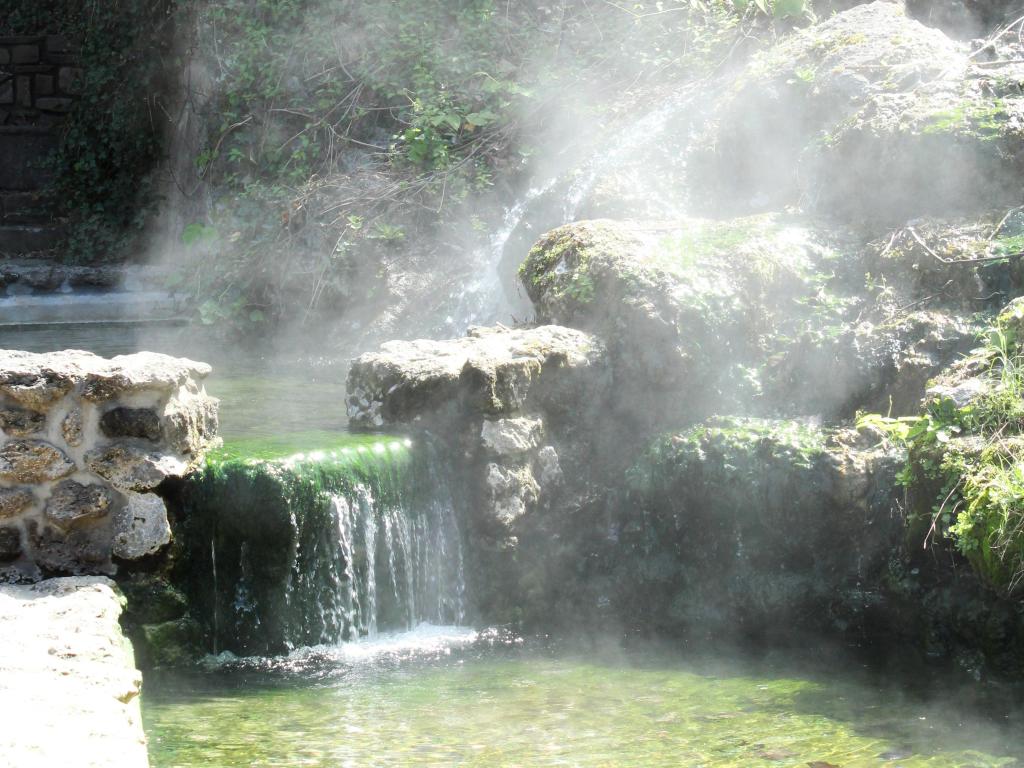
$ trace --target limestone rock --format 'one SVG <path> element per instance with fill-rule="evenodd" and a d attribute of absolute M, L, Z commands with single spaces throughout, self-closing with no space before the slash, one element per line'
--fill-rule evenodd
<path fill-rule="evenodd" d="M 216 400 L 205 396 L 178 397 L 169 402 L 163 414 L 163 438 L 171 449 L 181 454 L 198 456 L 216 440 L 219 426 Z"/>
<path fill-rule="evenodd" d="M 458 404 L 468 413 L 502 415 L 521 409 L 532 397 L 547 406 L 567 405 L 575 393 L 590 386 L 599 387 L 605 373 L 603 345 L 586 332 L 555 326 L 544 326 L 531 329 L 473 328 L 465 338 L 443 341 L 395 341 L 384 344 L 380 352 L 366 354 L 354 361 L 348 377 L 348 415 L 353 426 L 372 426 L 408 422 L 431 415 L 444 406 Z"/>
<path fill-rule="evenodd" d="M 144 352 L 107 359 L 88 352 L 72 350 L 42 354 L 11 350 L 0 350 L 0 394 L 5 394 L 27 407 L 44 410 L 76 388 L 86 400 L 104 401 L 123 395 L 152 390 L 170 390 L 182 386 L 189 380 L 200 381 L 212 370 L 207 364 L 150 352 Z"/>
<path fill-rule="evenodd" d="M 74 472 L 76 468 L 74 462 L 59 449 L 45 442 L 36 440 L 14 440 L 0 446 L 0 479 L 12 482 L 31 484 L 60 479 Z"/>
<path fill-rule="evenodd" d="M 72 447 L 77 447 L 81 445 L 83 440 L 83 431 L 82 414 L 80 409 L 74 407 L 65 417 L 61 423 L 61 432 L 64 439 L 67 444 Z"/>
<path fill-rule="evenodd" d="M 171 531 L 164 502 L 160 497 L 152 494 L 129 493 L 127 504 L 116 512 L 113 521 L 114 529 L 113 556 L 123 559 L 134 560 L 157 552 L 171 541 Z"/>
<path fill-rule="evenodd" d="M 112 492 L 102 485 L 86 485 L 73 480 L 63 480 L 55 486 L 46 504 L 45 513 L 47 519 L 55 525 L 62 528 L 79 521 L 97 519 L 106 515 L 113 500 Z"/>
<path fill-rule="evenodd" d="M 901 3 L 876 2 L 855 7 L 783 39 L 773 48 L 754 58 L 733 87 L 724 91 L 690 166 L 710 209 L 726 205 L 751 211 L 797 203 L 852 220 L 867 218 L 900 222 L 928 212 L 973 211 L 1018 192 L 1024 157 L 1024 95 L 1016 85 L 1024 74 L 1024 61 L 993 69 L 977 66 L 968 56 L 968 49 L 935 30 L 907 17 Z"/>
<path fill-rule="evenodd" d="M 0 488 L 0 520 L 9 519 L 19 515 L 35 503 L 35 497 L 29 488 L 23 487 L 14 487 L 12 488 Z"/>
<path fill-rule="evenodd" d="M 553 446 L 545 446 L 538 451 L 537 456 L 537 464 L 539 467 L 539 475 L 538 479 L 541 486 L 545 488 L 560 484 L 564 478 L 557 452 Z"/>
<path fill-rule="evenodd" d="M 19 703 L 5 709 L 5 726 L 0 732 L 0 750 L 5 764 L 25 768 L 74 764 L 77 768 L 146 768 L 148 761 L 139 703 L 141 679 L 118 621 L 123 601 L 112 581 L 99 577 L 51 579 L 29 586 L 0 585 L 0 622 L 5 628 L 0 637 L 0 682 L 5 700 Z"/>
<path fill-rule="evenodd" d="M 528 466 L 505 466 L 491 462 L 487 467 L 486 484 L 490 502 L 488 512 L 492 519 L 503 526 L 510 526 L 527 512 L 530 507 L 537 502 L 540 489 Z"/>
<path fill-rule="evenodd" d="M 0 408 L 0 428 L 9 435 L 16 437 L 26 437 L 39 432 L 44 428 L 46 419 L 45 414 L 31 409 L 16 407 Z"/>
<path fill-rule="evenodd" d="M 67 531 L 32 520 L 27 524 L 32 557 L 39 566 L 48 572 L 78 575 L 102 573 L 111 575 L 115 570 L 110 561 L 112 546 L 110 533 L 105 526 L 85 526 L 72 528 Z"/>
<path fill-rule="evenodd" d="M 149 440 L 154 442 L 159 440 L 161 436 L 160 418 L 152 408 L 131 408 L 119 406 L 104 412 L 100 419 L 100 427 L 104 435 L 111 438 L 137 438 Z"/>
<path fill-rule="evenodd" d="M 88 452 L 85 457 L 85 462 L 88 468 L 120 490 L 144 492 L 153 490 L 167 478 L 184 475 L 188 465 L 180 459 L 172 455 L 159 453 L 133 444 L 123 443 L 116 443 Z"/>
<path fill-rule="evenodd" d="M 541 420 L 528 418 L 504 418 L 495 420 L 484 420 L 481 429 L 481 439 L 485 448 L 495 454 L 501 456 L 511 456 L 528 452 L 536 448 L 542 435 L 543 427 Z"/>

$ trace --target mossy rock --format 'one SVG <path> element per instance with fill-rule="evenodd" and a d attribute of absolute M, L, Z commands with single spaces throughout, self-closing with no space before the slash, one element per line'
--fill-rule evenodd
<path fill-rule="evenodd" d="M 148 669 L 156 667 L 166 668 L 181 667 L 194 663 L 202 654 L 202 631 L 197 622 L 187 617 L 155 624 L 146 624 L 141 627 L 141 642 L 137 639 L 135 643 L 138 656 L 137 661 L 144 668 Z"/>
<path fill-rule="evenodd" d="M 709 129 L 699 138 L 692 165 L 695 180 L 703 187 L 709 208 L 742 211 L 796 204 L 846 219 L 900 222 L 921 214 L 979 210 L 1015 197 L 1024 160 L 1024 96 L 1019 87 L 1024 65 L 995 68 L 978 67 L 969 59 L 966 47 L 906 16 L 900 3 L 876 2 L 855 7 L 822 23 L 794 33 L 754 59 L 714 107 Z"/>

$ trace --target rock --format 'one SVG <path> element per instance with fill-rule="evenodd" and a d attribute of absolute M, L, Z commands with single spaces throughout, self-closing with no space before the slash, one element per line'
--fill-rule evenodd
<path fill-rule="evenodd" d="M 487 466 L 486 483 L 489 500 L 487 512 L 500 526 L 507 528 L 526 513 L 529 508 L 537 502 L 540 490 L 528 466 L 505 466 L 490 462 Z"/>
<path fill-rule="evenodd" d="M 219 427 L 217 403 L 214 399 L 204 396 L 178 397 L 169 402 L 163 414 L 163 431 L 164 439 L 169 447 L 180 454 L 197 456 L 202 454 L 216 440 Z"/>
<path fill-rule="evenodd" d="M 598 221 L 580 222 L 553 230 L 538 242 L 519 272 L 541 322 L 561 323 L 593 332 L 605 340 L 615 379 L 616 407 L 642 423 L 679 418 L 701 418 L 711 412 L 729 410 L 729 405 L 751 402 L 756 397 L 747 378 L 737 373 L 737 366 L 760 366 L 774 337 L 795 337 L 807 325 L 842 321 L 842 316 L 828 317 L 844 304 L 822 276 L 837 259 L 828 239 L 790 217 L 762 216 L 721 222 L 693 219 L 664 223 Z M 820 309 L 815 295 L 829 300 Z"/>
<path fill-rule="evenodd" d="M 61 432 L 64 439 L 67 444 L 72 447 L 77 447 L 81 445 L 83 440 L 83 433 L 82 414 L 80 409 L 74 408 L 65 417 L 61 423 Z"/>
<path fill-rule="evenodd" d="M 494 420 L 484 420 L 481 429 L 481 439 L 485 448 L 495 454 L 501 456 L 512 456 L 525 453 L 536 448 L 542 435 L 543 425 L 540 419 L 518 418 L 505 418 Z"/>
<path fill-rule="evenodd" d="M 80 521 L 97 519 L 106 515 L 113 500 L 112 492 L 104 486 L 96 485 L 85 485 L 73 480 L 64 480 L 56 485 L 46 503 L 45 512 L 46 518 L 55 525 L 63 529 L 69 525 Z"/>
<path fill-rule="evenodd" d="M 0 428 L 9 435 L 16 437 L 26 437 L 39 432 L 44 428 L 46 419 L 45 414 L 34 410 L 17 407 L 0 408 Z"/>
<path fill-rule="evenodd" d="M 129 444 L 117 443 L 88 452 L 85 457 L 86 466 L 93 472 L 109 482 L 118 490 L 144 492 L 153 490 L 169 477 L 181 477 L 189 467 L 184 461 L 172 455 L 159 453 L 142 447 Z"/>
<path fill-rule="evenodd" d="M 112 548 L 110 532 L 103 526 L 88 526 L 74 527 L 67 531 L 30 520 L 27 525 L 31 556 L 40 567 L 49 573 L 74 575 L 97 574 L 111 575 L 115 570 L 110 561 Z"/>
<path fill-rule="evenodd" d="M 966 49 L 939 32 L 907 17 L 900 3 L 876 2 L 856 7 L 781 40 L 778 45 L 755 58 L 714 108 L 714 116 L 690 164 L 709 208 L 755 210 L 797 203 L 847 219 L 900 222 L 929 212 L 974 211 L 1015 197 L 1024 160 L 1024 95 L 1015 84 L 1024 77 L 1024 62 L 994 69 L 975 66 Z"/>
<path fill-rule="evenodd" d="M 74 472 L 76 468 L 74 462 L 59 449 L 43 441 L 31 440 L 14 440 L 0 446 L 0 479 L 10 482 L 32 484 L 60 479 Z"/>
<path fill-rule="evenodd" d="M 7 562 L 14 560 L 20 557 L 22 552 L 21 537 L 21 532 L 19 528 L 12 526 L 0 526 L 0 561 Z"/>
<path fill-rule="evenodd" d="M 35 504 L 35 497 L 29 488 L 21 487 L 12 488 L 0 488 L 0 520 L 10 519 L 18 516 Z"/>
<path fill-rule="evenodd" d="M 0 637 L 0 684 L 5 699 L 19 704 L 5 710 L 5 726 L 0 733 L 0 751 L 6 764 L 26 768 L 73 764 L 85 768 L 146 768 L 148 761 L 139 703 L 141 677 L 135 667 L 131 649 L 118 624 L 123 600 L 112 581 L 98 577 L 51 579 L 29 586 L 0 585 L 0 622 L 5 628 Z"/>
<path fill-rule="evenodd" d="M 159 440 L 161 436 L 160 418 L 154 410 L 149 408 L 138 408 L 116 407 L 103 413 L 100 419 L 100 427 L 104 435 L 111 438 L 117 438 L 122 437 L 146 439 L 155 442 Z"/>
<path fill-rule="evenodd" d="M 542 488 L 546 488 L 560 484 L 564 479 L 558 456 L 554 446 L 546 446 L 541 448 L 537 455 L 537 463 L 539 467 L 539 481 Z"/>
<path fill-rule="evenodd" d="M 143 626 L 144 647 L 147 665 L 153 667 L 182 667 L 195 661 L 202 652 L 202 631 L 196 622 L 188 618 L 183 618 L 156 624 L 148 624 Z"/>
<path fill-rule="evenodd" d="M 407 423 L 434 415 L 440 408 L 457 404 L 467 412 L 496 416 L 519 410 L 532 398 L 549 407 L 569 407 L 571 398 L 592 385 L 599 387 L 604 371 L 604 346 L 588 333 L 555 325 L 528 329 L 472 329 L 466 338 L 444 341 L 395 341 L 384 344 L 380 352 L 366 354 L 354 361 L 348 376 L 348 415 L 354 426 L 380 426 L 384 424 Z"/>
<path fill-rule="evenodd" d="M 116 512 L 113 519 L 114 530 L 113 555 L 121 559 L 134 560 L 156 553 L 171 541 L 171 531 L 164 502 L 159 496 L 148 494 L 129 493 L 127 504 Z"/>
<path fill-rule="evenodd" d="M 120 396 L 155 390 L 174 390 L 190 381 L 202 381 L 212 370 L 207 364 L 155 353 L 144 352 L 108 359 L 86 352 L 72 350 L 41 354 L 12 350 L 0 350 L 0 391 L 27 407 L 44 410 L 76 388 L 83 399 L 96 402 L 109 400 Z"/>

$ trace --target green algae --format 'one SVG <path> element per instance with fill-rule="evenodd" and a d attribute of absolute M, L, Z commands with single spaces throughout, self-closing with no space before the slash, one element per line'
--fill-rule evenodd
<path fill-rule="evenodd" d="M 142 699 L 153 768 L 288 766 L 576 766 L 580 768 L 709 766 L 715 768 L 900 765 L 904 768 L 989 768 L 1014 764 L 1023 750 L 1015 718 L 1000 727 L 954 699 L 929 703 L 835 665 L 826 676 L 797 667 L 726 659 L 707 661 L 629 651 L 582 656 L 478 651 L 462 654 L 456 651 L 419 662 L 354 663 L 337 670 L 322 669 L 317 683 L 287 677 L 260 681 L 223 675 L 196 688 L 192 680 L 153 682 Z"/>

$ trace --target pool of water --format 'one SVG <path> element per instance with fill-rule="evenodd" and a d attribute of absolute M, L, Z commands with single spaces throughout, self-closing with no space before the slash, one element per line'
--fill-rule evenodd
<path fill-rule="evenodd" d="M 148 678 L 143 695 L 143 710 L 153 768 L 196 766 L 578 766 L 809 766 L 813 768 L 872 766 L 1010 766 L 1024 756 L 1024 732 L 1018 711 L 981 712 L 950 688 L 934 685 L 929 697 L 907 693 L 851 664 L 845 672 L 814 670 L 791 660 L 694 659 L 662 651 L 593 647 L 584 651 L 554 650 L 452 628 L 425 627 L 408 634 L 340 647 L 305 650 L 276 661 L 248 660 L 214 663 L 207 672 Z"/>
<path fill-rule="evenodd" d="M 206 383 L 207 391 L 220 399 L 221 434 L 226 440 L 279 437 L 291 433 L 335 433 L 347 430 L 344 383 L 349 360 L 307 354 L 293 349 L 261 352 L 233 347 L 204 333 L 202 328 L 167 323 L 150 325 L 84 323 L 80 324 L 0 326 L 0 348 L 45 352 L 67 349 L 82 349 L 107 357 L 147 350 L 207 362 L 215 369 Z"/>

